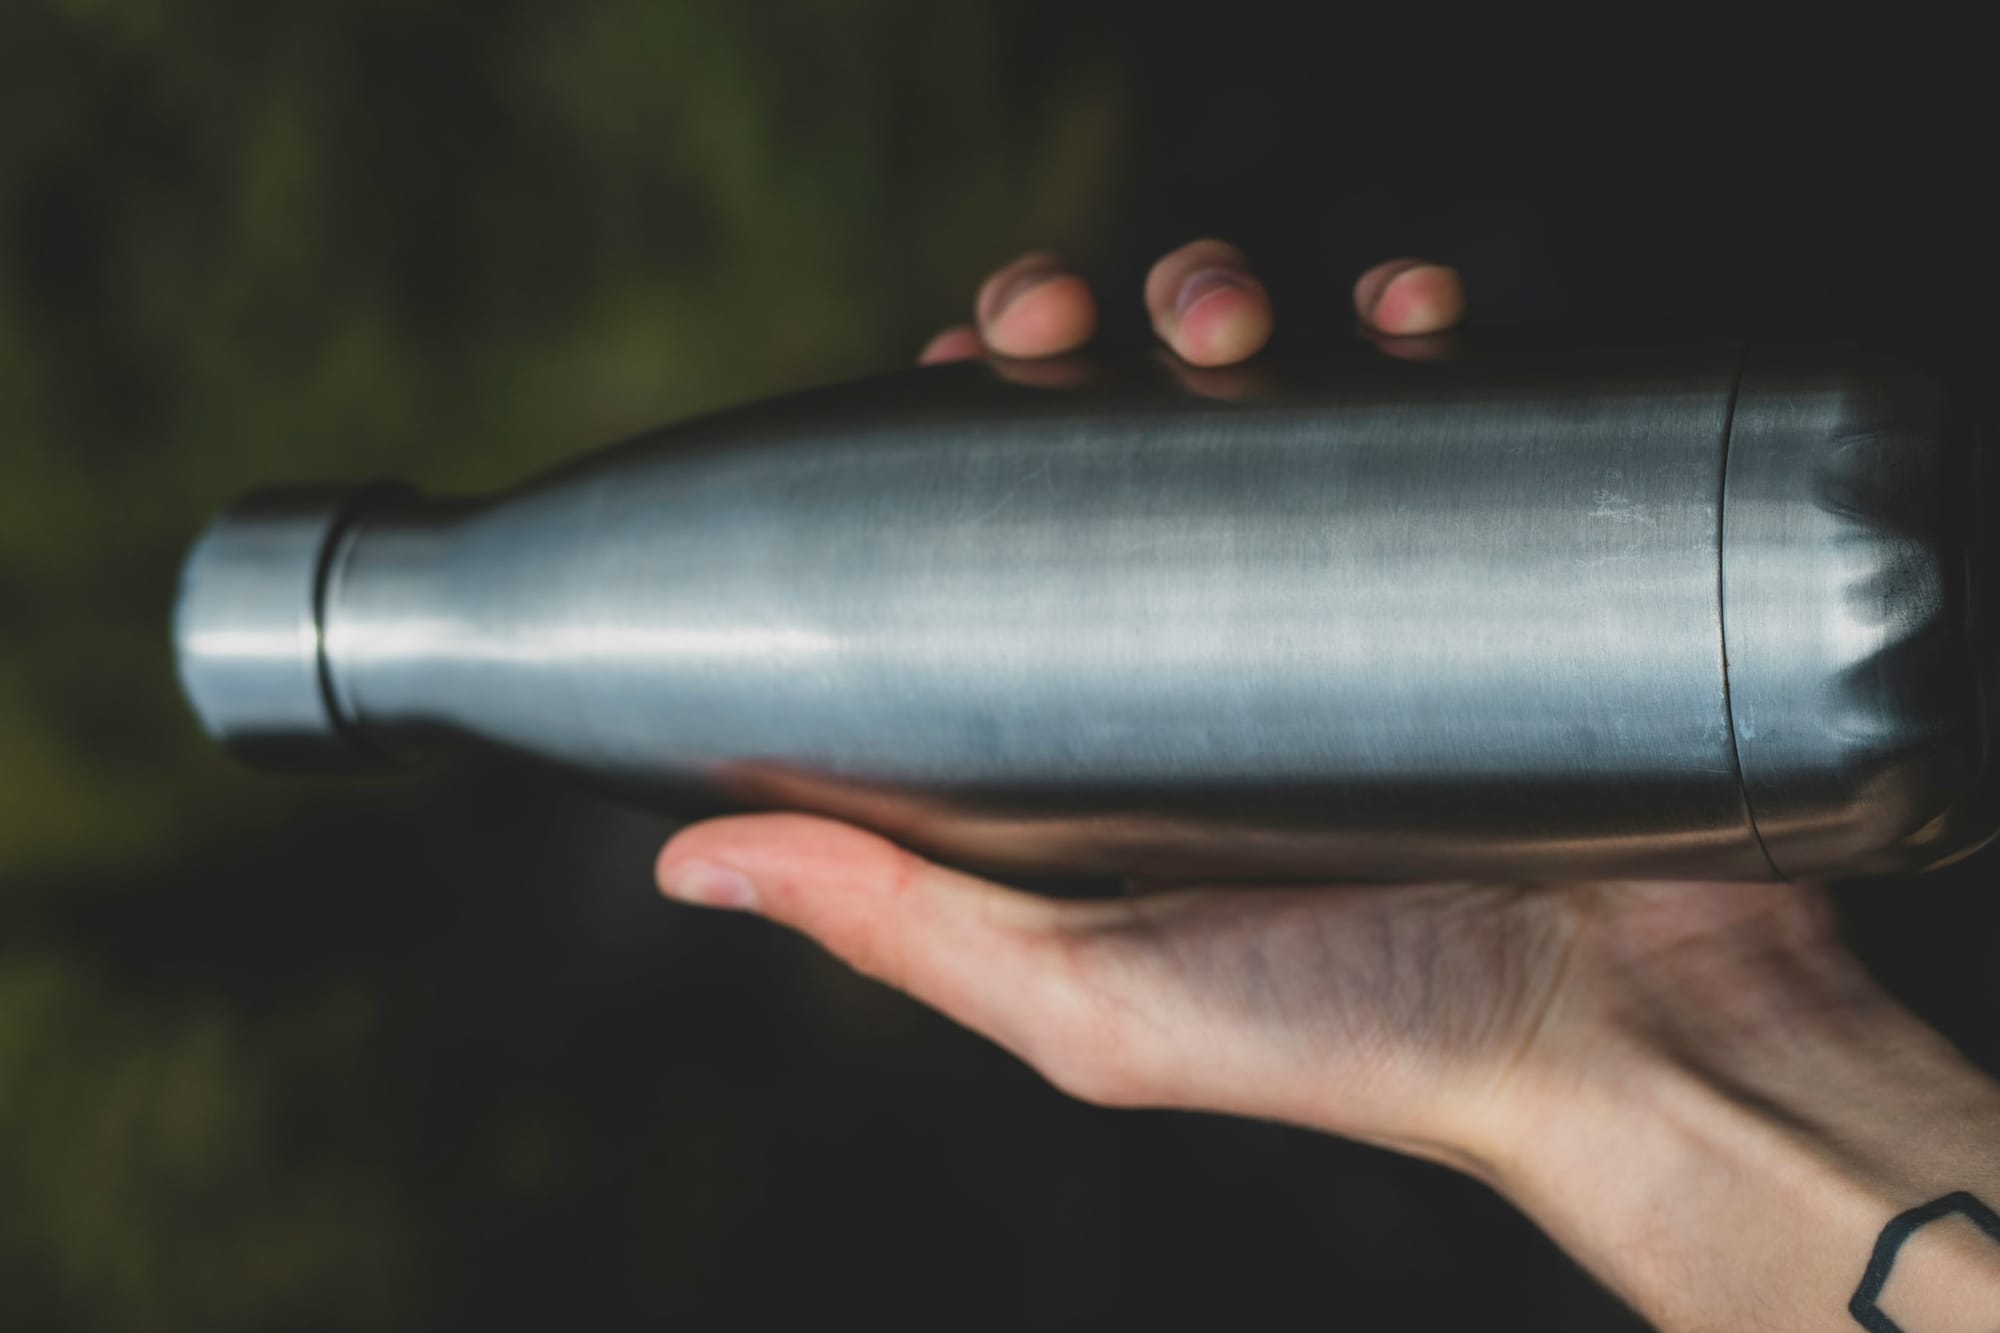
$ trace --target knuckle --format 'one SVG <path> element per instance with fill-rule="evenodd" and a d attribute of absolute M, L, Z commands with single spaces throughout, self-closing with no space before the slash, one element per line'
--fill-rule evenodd
<path fill-rule="evenodd" d="M 871 849 L 875 863 L 868 879 L 872 892 L 856 896 L 853 905 L 827 943 L 850 966 L 865 976 L 905 990 L 910 972 L 908 914 L 898 906 L 921 874 L 922 864 L 914 855 L 892 845 L 879 842 Z"/>

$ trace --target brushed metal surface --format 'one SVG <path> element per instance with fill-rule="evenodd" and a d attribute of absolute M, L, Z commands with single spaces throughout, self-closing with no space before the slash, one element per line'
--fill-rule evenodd
<path fill-rule="evenodd" d="M 1978 660 L 1972 622 L 1975 566 L 1970 525 L 1994 522 L 1992 510 L 1964 502 L 1978 491 L 1963 422 L 1939 377 L 1877 346 L 1833 342 L 1754 345 L 1746 360 L 1731 436 L 1725 505 L 1724 602 L 1734 721 L 1747 797 L 1772 862 L 1788 876 L 1881 872 L 1955 858 L 1991 837 L 1992 811 L 1983 805 L 1990 720 L 1983 715 L 1992 663 Z"/>
<path fill-rule="evenodd" d="M 1155 365 L 1060 390 L 1010 383 L 982 364 L 927 371 L 810 395 L 657 437 L 486 509 L 432 517 L 419 509 L 362 521 L 327 593 L 327 650 L 338 699 L 363 734 L 397 746 L 439 730 L 472 733 L 636 788 L 721 789 L 744 803 L 801 806 L 859 817 L 937 852 L 1023 868 L 1170 874 L 1404 876 L 1661 872 L 1768 876 L 1742 807 L 1723 696 L 1717 576 L 1721 443 L 1737 349 L 1694 344 L 1638 356 L 1571 347 L 1412 365 L 1365 349 L 1281 371 L 1236 399 L 1206 398 Z"/>
<path fill-rule="evenodd" d="M 1966 670 L 1960 622 L 1934 513 L 1882 502 L 1880 478 L 1939 444 L 1901 372 L 1808 348 L 1758 349 L 1740 402 L 1741 339 L 1461 338 L 1411 358 L 1359 343 L 1225 373 L 1195 372 L 1174 362 L 955 365 L 888 376 L 726 412 L 636 439 L 492 501 L 401 500 L 366 509 L 330 541 L 319 591 L 326 730 L 387 755 L 479 742 L 554 762 L 625 796 L 670 808 L 797 808 L 850 818 L 952 860 L 1013 871 L 1216 878 L 1766 877 L 1917 867 L 1977 842 L 1991 809 L 1966 795 L 1989 768 Z M 1868 404 L 1887 395 L 1910 439 L 1854 446 Z M 196 683 L 246 671 L 182 637 L 183 675 Z"/>

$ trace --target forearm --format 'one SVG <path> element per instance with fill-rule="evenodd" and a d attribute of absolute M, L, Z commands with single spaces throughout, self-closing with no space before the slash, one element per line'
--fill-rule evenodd
<path fill-rule="evenodd" d="M 1494 1155 L 1495 1182 L 1576 1257 L 1664 1330 L 1821 1330 L 1871 1327 L 1849 1309 L 1890 1222 L 1910 1210 L 1959 1192 L 2000 1208 L 2000 1089 L 1912 1016 L 1884 1002 L 1722 1047 L 1636 1042 L 1620 1076 L 1548 1085 L 1538 1115 L 1515 1123 L 1509 1146 Z M 1940 1213 L 1882 1248 L 1873 1304 L 1903 1333 L 2000 1333 L 2000 1239 L 1984 1234 L 1963 1211 Z"/>

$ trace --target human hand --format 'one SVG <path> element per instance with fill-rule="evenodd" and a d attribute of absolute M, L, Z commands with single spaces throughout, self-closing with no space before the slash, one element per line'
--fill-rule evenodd
<path fill-rule="evenodd" d="M 1817 887 L 1785 884 L 1623 884 L 1179 889 L 1096 902 L 1050 901 L 929 863 L 868 832 L 805 815 L 755 815 L 714 820 L 680 832 L 658 859 L 662 889 L 686 902 L 759 911 L 1010 1049 L 1067 1092 L 1104 1105 L 1192 1108 L 1286 1121 L 1448 1162 L 1492 1182 L 1664 1326 L 1684 1328 L 1763 1296 L 1775 1271 L 1807 1285 L 1806 1311 L 1824 1290 L 1850 1291 L 1888 1204 L 1929 1185 L 1963 1189 L 1979 1168 L 1910 1162 L 1893 1143 L 1911 1116 L 1947 1123 L 2000 1106 L 1989 1085 L 1880 991 L 1841 944 L 1826 897 Z M 1224 367 L 1255 354 L 1272 333 L 1272 302 L 1237 248 L 1203 239 L 1162 257 L 1145 281 L 1145 307 L 1161 340 L 1193 366 Z M 975 324 L 945 329 L 921 353 L 926 364 L 989 354 L 1035 359 L 1081 348 L 1098 322 L 1091 289 L 1050 255 L 1035 252 L 999 269 L 978 289 Z M 1452 269 L 1406 259 L 1370 268 L 1353 290 L 1363 329 L 1386 338 L 1436 332 L 1457 322 L 1465 299 Z M 1833 1126 L 1857 1155 L 1843 1173 L 1799 1164 L 1828 1160 L 1820 1139 L 1798 1136 L 1781 1179 L 1748 1205 L 1738 1198 L 1749 1159 L 1775 1159 L 1783 1125 L 1803 1118 Z M 1918 1106 L 1894 1100 L 1882 1071 L 1898 1069 L 1938 1094 Z M 1661 1281 L 1677 1262 L 1702 1273 L 1698 1298 Z M 1810 1225 L 1765 1224 L 1758 1208 L 1783 1204 Z M 1844 1245 L 1812 1246 L 1846 1226 Z"/>

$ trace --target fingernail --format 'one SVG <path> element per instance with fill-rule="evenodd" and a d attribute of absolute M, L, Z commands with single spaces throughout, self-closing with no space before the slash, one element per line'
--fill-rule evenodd
<path fill-rule="evenodd" d="M 1213 268 L 1195 273 L 1183 282 L 1176 296 L 1175 307 L 1176 318 L 1180 317 L 1205 297 L 1219 290 L 1249 290 L 1249 284 L 1242 275 L 1229 269 Z"/>
<path fill-rule="evenodd" d="M 732 868 L 701 860 L 690 860 L 676 863 L 663 869 L 662 888 L 670 897 L 699 906 L 742 911 L 756 910 L 757 902 L 756 890 L 749 878 Z"/>
<path fill-rule="evenodd" d="M 1410 263 L 1392 272 L 1384 279 L 1376 292 L 1367 312 L 1368 316 L 1372 318 L 1381 308 L 1391 289 L 1397 286 L 1410 275 L 1439 266 L 1427 261 L 1418 260 Z"/>
<path fill-rule="evenodd" d="M 999 320 L 1011 306 L 1029 291 L 1058 275 L 1061 270 L 1049 267 L 1028 267 L 1014 274 L 995 291 L 989 303 L 990 309 L 980 322 L 989 325 Z"/>

